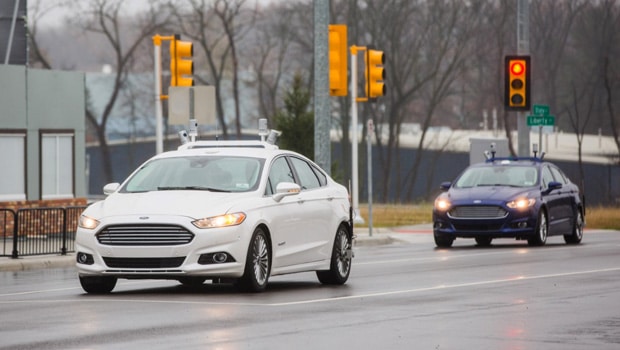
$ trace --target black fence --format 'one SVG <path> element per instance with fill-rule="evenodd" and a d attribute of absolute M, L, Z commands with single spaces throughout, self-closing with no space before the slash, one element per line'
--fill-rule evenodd
<path fill-rule="evenodd" d="M 11 209 L 0 209 L 0 236 L 2 240 L 2 249 L 0 256 L 9 257 L 16 259 L 20 256 L 34 255 L 55 254 L 65 255 L 69 252 L 74 252 L 75 235 L 79 218 L 86 206 L 77 206 L 75 207 L 51 208 L 26 208 L 15 211 Z"/>

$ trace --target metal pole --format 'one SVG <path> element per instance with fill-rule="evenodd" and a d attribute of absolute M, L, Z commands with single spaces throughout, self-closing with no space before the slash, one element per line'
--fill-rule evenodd
<path fill-rule="evenodd" d="M 364 222 L 359 213 L 359 193 L 358 162 L 358 123 L 357 98 L 357 48 L 352 47 L 351 54 L 351 127 L 352 133 L 351 137 L 352 159 L 352 197 L 355 220 L 356 223 L 362 223 Z"/>
<path fill-rule="evenodd" d="M 368 195 L 368 220 L 369 236 L 372 237 L 373 225 L 372 202 L 373 193 L 372 182 L 372 135 L 374 131 L 374 125 L 372 119 L 368 119 L 367 124 L 367 161 Z"/>
<path fill-rule="evenodd" d="M 161 91 L 162 87 L 161 76 L 161 38 L 157 34 L 154 38 L 154 53 L 155 97 L 156 119 L 156 154 L 159 154 L 163 152 L 163 110 L 161 98 Z"/>
<path fill-rule="evenodd" d="M 517 13 L 517 35 L 518 55 L 524 55 L 529 54 L 529 0 L 518 0 Z M 530 131 L 527 125 L 526 114 L 517 111 L 518 147 L 518 155 L 524 157 L 530 156 Z"/>
<path fill-rule="evenodd" d="M 329 66 L 328 59 L 329 55 L 328 46 L 329 6 L 329 0 L 314 0 L 314 161 L 330 175 L 331 172 L 330 109 L 329 82 Z"/>
<path fill-rule="evenodd" d="M 4 64 L 7 65 L 9 62 L 10 55 L 12 47 L 12 43 L 14 35 L 14 31 L 16 23 L 17 15 L 19 7 L 19 0 L 15 0 L 15 2 L 10 31 L 8 39 L 6 52 Z"/>

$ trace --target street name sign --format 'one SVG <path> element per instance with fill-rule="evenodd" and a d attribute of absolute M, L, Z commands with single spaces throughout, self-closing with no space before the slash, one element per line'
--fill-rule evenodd
<path fill-rule="evenodd" d="M 533 115 L 538 116 L 548 116 L 550 111 L 550 109 L 548 105 L 533 105 L 533 110 L 532 108 Z"/>
<path fill-rule="evenodd" d="M 534 115 L 531 115 L 527 116 L 527 126 L 551 126 L 555 125 L 555 116 L 551 116 L 547 115 L 546 116 Z"/>

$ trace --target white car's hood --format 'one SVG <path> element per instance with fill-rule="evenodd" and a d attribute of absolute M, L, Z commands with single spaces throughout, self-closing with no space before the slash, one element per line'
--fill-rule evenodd
<path fill-rule="evenodd" d="M 147 215 L 185 216 L 197 219 L 226 213 L 232 206 L 242 200 L 246 200 L 251 197 L 255 197 L 255 193 L 225 193 L 202 191 L 154 191 L 141 193 L 113 193 L 103 201 L 91 205 L 85 214 L 98 219 L 116 216 Z"/>

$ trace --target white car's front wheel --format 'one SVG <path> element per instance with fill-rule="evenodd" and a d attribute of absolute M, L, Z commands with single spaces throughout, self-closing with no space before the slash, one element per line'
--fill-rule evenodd
<path fill-rule="evenodd" d="M 238 280 L 238 285 L 241 290 L 252 292 L 261 292 L 265 290 L 269 279 L 271 259 L 271 252 L 267 235 L 262 228 L 257 228 L 254 233 L 251 239 L 247 254 L 244 275 Z"/>
<path fill-rule="evenodd" d="M 117 278 L 108 276 L 80 276 L 79 279 L 81 285 L 84 291 L 91 294 L 106 294 L 111 292 L 114 288 L 117 282 Z"/>

